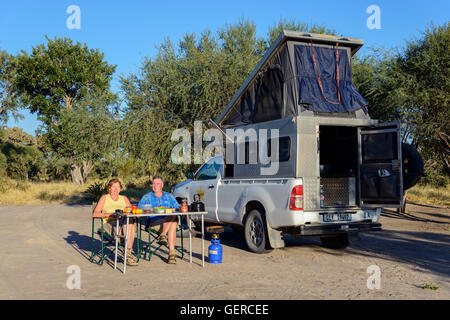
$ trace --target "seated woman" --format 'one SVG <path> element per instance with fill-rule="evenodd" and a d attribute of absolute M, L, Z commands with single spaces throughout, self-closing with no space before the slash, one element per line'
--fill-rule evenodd
<path fill-rule="evenodd" d="M 108 182 L 107 190 L 108 194 L 101 196 L 93 213 L 93 217 L 105 218 L 103 220 L 104 224 L 109 225 L 112 235 L 115 233 L 116 219 L 113 215 L 117 209 L 124 210 L 126 207 L 131 206 L 130 202 L 126 196 L 118 195 L 123 187 L 118 179 L 113 179 Z M 132 248 L 136 233 L 136 228 L 133 219 L 130 220 L 128 231 L 128 243 L 126 244 L 127 256 L 127 260 L 126 262 L 128 266 L 136 266 L 138 264 L 132 255 Z M 126 225 L 120 222 L 121 226 L 120 234 L 124 235 L 126 231 Z"/>

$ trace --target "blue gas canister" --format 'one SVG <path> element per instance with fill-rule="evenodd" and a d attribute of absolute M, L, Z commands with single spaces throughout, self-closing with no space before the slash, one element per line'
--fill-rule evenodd
<path fill-rule="evenodd" d="M 209 262 L 213 264 L 217 264 L 222 263 L 223 251 L 223 249 L 221 245 L 220 246 L 219 234 L 223 232 L 224 231 L 223 227 L 219 226 L 212 226 L 207 228 L 207 232 L 211 234 L 211 244 L 208 249 L 208 254 Z"/>
<path fill-rule="evenodd" d="M 220 240 L 218 239 L 212 239 L 211 241 L 211 245 L 209 246 L 208 251 L 209 262 L 213 264 L 217 264 L 222 263 L 223 249 L 221 245 L 220 244 Z"/>

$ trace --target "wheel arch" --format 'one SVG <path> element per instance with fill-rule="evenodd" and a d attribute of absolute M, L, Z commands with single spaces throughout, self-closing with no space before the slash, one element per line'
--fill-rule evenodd
<path fill-rule="evenodd" d="M 243 208 L 242 223 L 245 226 L 245 221 L 249 213 L 253 210 L 258 210 L 262 215 L 265 221 L 265 225 L 269 242 L 271 248 L 280 248 L 285 246 L 284 241 L 281 236 L 281 231 L 276 230 L 271 228 L 269 222 L 264 205 L 260 201 L 252 200 L 247 202 Z"/>

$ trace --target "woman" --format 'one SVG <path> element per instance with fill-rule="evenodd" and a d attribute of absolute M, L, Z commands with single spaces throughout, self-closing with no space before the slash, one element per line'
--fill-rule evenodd
<path fill-rule="evenodd" d="M 102 223 L 111 225 L 111 234 L 115 233 L 114 229 L 116 225 L 116 219 L 113 215 L 117 209 L 123 210 L 127 207 L 131 206 L 130 202 L 127 197 L 119 194 L 122 188 L 121 182 L 117 179 L 113 179 L 108 182 L 107 190 L 108 194 L 104 195 L 100 198 L 96 207 L 93 213 L 93 217 L 99 217 L 104 218 Z M 128 266 L 136 266 L 138 264 L 132 255 L 132 248 L 136 233 L 136 228 L 133 219 L 130 219 L 128 230 L 128 243 L 126 244 L 127 256 L 127 260 L 126 262 Z M 120 234 L 124 235 L 126 231 L 126 225 L 122 223 L 122 226 Z"/>

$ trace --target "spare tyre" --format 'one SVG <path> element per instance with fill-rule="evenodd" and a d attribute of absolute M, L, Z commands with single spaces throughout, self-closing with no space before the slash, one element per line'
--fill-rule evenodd
<path fill-rule="evenodd" d="M 403 189 L 404 191 L 414 186 L 420 179 L 424 174 L 424 167 L 423 160 L 419 152 L 412 146 L 406 143 L 402 143 L 402 166 L 403 170 L 402 174 L 403 180 Z"/>

